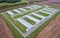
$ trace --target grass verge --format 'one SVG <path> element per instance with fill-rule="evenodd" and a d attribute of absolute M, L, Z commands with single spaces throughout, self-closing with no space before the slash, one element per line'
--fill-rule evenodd
<path fill-rule="evenodd" d="M 24 9 L 28 10 L 32 10 L 29 8 L 24 8 Z"/>
<path fill-rule="evenodd" d="M 39 12 L 37 13 L 44 16 L 48 16 L 50 14 L 42 13 L 44 12 Z"/>
<path fill-rule="evenodd" d="M 26 21 L 33 25 L 36 23 L 31 20 L 27 18 L 24 18 Z"/>
<path fill-rule="evenodd" d="M 39 20 L 42 20 L 42 18 L 32 15 L 31 16 Z"/>

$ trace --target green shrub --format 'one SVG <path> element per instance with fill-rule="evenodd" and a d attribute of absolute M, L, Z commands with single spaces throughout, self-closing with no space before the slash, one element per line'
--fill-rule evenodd
<path fill-rule="evenodd" d="M 0 3 L 6 2 L 6 0 L 0 0 Z"/>
<path fill-rule="evenodd" d="M 25 5 L 29 3 L 23 2 L 25 3 L 21 3 L 20 5 Z"/>
<path fill-rule="evenodd" d="M 0 3 L 6 2 L 9 3 L 13 3 L 21 1 L 22 0 L 0 0 Z"/>
<path fill-rule="evenodd" d="M 12 3 L 17 2 L 22 0 L 8 0 L 5 2 L 10 3 Z"/>

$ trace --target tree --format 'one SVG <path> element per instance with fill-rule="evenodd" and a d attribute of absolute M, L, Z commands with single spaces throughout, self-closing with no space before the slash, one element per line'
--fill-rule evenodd
<path fill-rule="evenodd" d="M 10 3 L 12 3 L 17 2 L 22 0 L 8 0 L 5 2 Z"/>
<path fill-rule="evenodd" d="M 22 0 L 0 0 L 0 3 L 4 2 L 11 3 L 18 2 Z"/>
<path fill-rule="evenodd" d="M 7 1 L 5 0 L 0 0 L 0 3 L 5 2 Z"/>

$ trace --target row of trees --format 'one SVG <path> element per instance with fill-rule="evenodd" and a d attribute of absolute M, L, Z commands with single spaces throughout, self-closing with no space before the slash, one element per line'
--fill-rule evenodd
<path fill-rule="evenodd" d="M 0 0 L 0 3 L 7 2 L 8 3 L 12 3 L 17 2 L 22 0 Z"/>

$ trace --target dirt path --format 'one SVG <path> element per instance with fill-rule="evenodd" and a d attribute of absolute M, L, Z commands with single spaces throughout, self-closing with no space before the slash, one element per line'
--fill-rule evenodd
<path fill-rule="evenodd" d="M 14 38 L 14 37 L 11 32 L 10 30 L 5 23 L 1 17 L 0 18 L 0 38 Z"/>
<path fill-rule="evenodd" d="M 60 15 L 58 15 L 55 19 L 44 28 L 35 38 L 60 38 Z"/>

